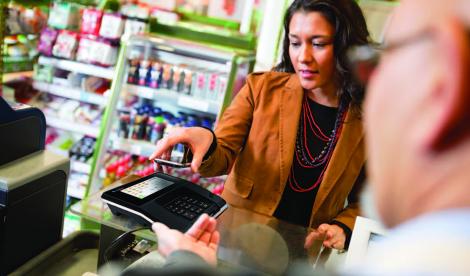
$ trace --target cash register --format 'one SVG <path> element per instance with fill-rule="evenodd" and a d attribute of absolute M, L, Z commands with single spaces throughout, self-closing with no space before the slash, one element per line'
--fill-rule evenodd
<path fill-rule="evenodd" d="M 61 240 L 63 224 L 67 178 L 69 171 L 69 162 L 68 158 L 54 154 L 45 150 L 45 138 L 46 122 L 43 113 L 38 109 L 21 104 L 8 102 L 0 96 L 0 222 L 0 275 L 6 275 L 30 259 Z"/>

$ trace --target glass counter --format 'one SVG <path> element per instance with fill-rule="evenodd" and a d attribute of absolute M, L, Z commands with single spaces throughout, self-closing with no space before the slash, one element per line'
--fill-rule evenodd
<path fill-rule="evenodd" d="M 217 218 L 219 231 L 221 235 L 218 257 L 222 262 L 235 265 L 239 265 L 267 273 L 282 274 L 291 264 L 299 262 L 316 262 L 318 258 L 314 252 L 319 252 L 320 246 L 316 246 L 317 250 L 305 250 L 303 246 L 308 229 L 300 226 L 281 221 L 274 218 L 231 206 Z M 101 199 L 101 191 L 77 203 L 70 208 L 72 212 L 84 218 L 100 224 L 101 232 L 103 236 L 103 227 L 112 229 L 120 233 L 141 227 L 137 222 L 125 216 L 114 216 L 107 206 Z M 111 189 L 137 179 L 137 176 L 131 176 L 113 184 L 105 190 Z M 148 230 L 139 232 L 139 236 L 152 241 L 157 241 L 154 233 Z M 100 247 L 105 245 L 100 240 Z"/>

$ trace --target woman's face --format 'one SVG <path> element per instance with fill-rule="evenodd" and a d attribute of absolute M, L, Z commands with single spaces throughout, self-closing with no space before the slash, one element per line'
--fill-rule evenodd
<path fill-rule="evenodd" d="M 319 88 L 328 91 L 336 92 L 334 81 L 335 66 L 333 40 L 334 34 L 334 28 L 320 12 L 296 12 L 291 19 L 289 26 L 289 55 L 293 66 L 303 88 L 310 91 Z"/>

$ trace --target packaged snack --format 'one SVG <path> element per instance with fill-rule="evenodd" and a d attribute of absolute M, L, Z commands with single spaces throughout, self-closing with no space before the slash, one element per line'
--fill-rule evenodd
<path fill-rule="evenodd" d="M 55 3 L 50 11 L 48 23 L 49 26 L 59 29 L 63 29 L 74 30 L 78 29 L 79 17 L 79 6 L 74 3 L 61 2 L 59 3 Z"/>
<path fill-rule="evenodd" d="M 120 39 L 124 29 L 124 19 L 122 15 L 118 13 L 105 13 L 102 18 L 101 25 L 99 33 L 99 35 L 105 38 L 112 39 Z"/>
<path fill-rule="evenodd" d="M 78 34 L 74 32 L 63 30 L 61 30 L 57 38 L 56 42 L 53 48 L 52 52 L 54 56 L 69 59 L 73 59 L 75 54 L 75 51 L 77 47 L 78 43 Z"/>
<path fill-rule="evenodd" d="M 90 63 L 92 60 L 92 53 L 94 46 L 95 41 L 95 37 L 90 35 L 88 36 L 81 36 L 77 52 L 76 59 L 78 61 L 86 63 Z"/>
<path fill-rule="evenodd" d="M 82 15 L 81 26 L 80 30 L 82 34 L 99 35 L 100 28 L 101 26 L 101 22 L 103 15 L 103 11 L 93 8 L 88 8 L 83 10 Z"/>
<path fill-rule="evenodd" d="M 53 47 L 54 44 L 58 35 L 58 31 L 55 30 L 47 27 L 42 30 L 38 44 L 38 51 L 42 54 L 46 56 L 51 56 Z"/>
<path fill-rule="evenodd" d="M 93 63 L 102 66 L 114 66 L 117 60 L 118 49 L 117 42 L 116 42 L 101 38 L 99 38 L 92 44 L 91 59 L 91 63 Z"/>

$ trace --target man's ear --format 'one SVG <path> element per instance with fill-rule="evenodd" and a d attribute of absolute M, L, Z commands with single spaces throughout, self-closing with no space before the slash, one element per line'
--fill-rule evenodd
<path fill-rule="evenodd" d="M 435 29 L 435 39 L 438 44 L 438 48 L 443 58 L 443 66 L 445 66 L 443 81 L 439 91 L 435 91 L 434 96 L 442 109 L 439 117 L 436 121 L 435 126 L 429 136 L 428 145 L 431 150 L 436 151 L 444 150 L 458 142 L 463 138 L 470 134 L 470 40 L 469 33 L 466 29 L 463 23 L 453 18 L 440 23 Z"/>

